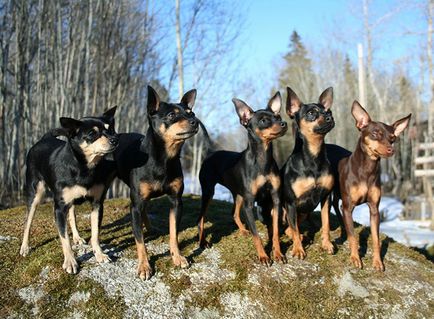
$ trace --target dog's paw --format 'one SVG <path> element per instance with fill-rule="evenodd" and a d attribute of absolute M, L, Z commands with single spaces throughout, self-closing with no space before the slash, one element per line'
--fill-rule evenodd
<path fill-rule="evenodd" d="M 385 269 L 383 262 L 379 259 L 374 259 L 372 265 L 377 271 L 379 271 L 383 272 Z"/>
<path fill-rule="evenodd" d="M 20 255 L 24 257 L 28 255 L 30 251 L 30 247 L 27 245 L 22 245 L 20 249 Z"/>
<path fill-rule="evenodd" d="M 179 255 L 177 256 L 172 256 L 173 264 L 174 262 L 175 267 L 179 267 L 185 269 L 183 268 L 188 268 L 190 264 L 184 256 Z"/>
<path fill-rule="evenodd" d="M 86 241 L 84 239 L 79 236 L 75 237 L 73 237 L 73 243 L 76 245 L 85 245 L 86 243 Z"/>
<path fill-rule="evenodd" d="M 148 262 L 144 263 L 139 263 L 138 267 L 137 268 L 137 273 L 138 277 L 142 280 L 148 280 L 151 278 L 152 274 L 152 269 Z"/>
<path fill-rule="evenodd" d="M 95 253 L 95 257 L 97 262 L 100 263 L 108 263 L 112 261 L 110 257 L 106 254 L 102 253 Z"/>
<path fill-rule="evenodd" d="M 357 255 L 351 255 L 350 258 L 350 260 L 354 267 L 361 269 L 363 268 L 363 265 L 361 260 L 359 256 Z"/>
<path fill-rule="evenodd" d="M 321 246 L 323 250 L 327 252 L 328 254 L 333 255 L 335 251 L 335 249 L 332 243 L 328 240 L 323 240 L 322 242 L 322 246 Z"/>
<path fill-rule="evenodd" d="M 268 267 L 270 267 L 272 263 L 271 259 L 266 255 L 262 255 L 264 256 L 259 256 L 259 259 L 260 263 Z"/>
<path fill-rule="evenodd" d="M 276 262 L 279 262 L 284 264 L 287 263 L 287 260 L 285 256 L 279 251 L 278 252 L 274 251 L 273 253 L 273 257 Z"/>
<path fill-rule="evenodd" d="M 246 229 L 239 229 L 239 234 L 242 236 L 248 236 L 250 235 L 250 231 Z"/>
<path fill-rule="evenodd" d="M 291 255 L 296 258 L 300 259 L 304 259 L 306 256 L 306 254 L 303 248 L 304 247 L 299 246 L 297 247 L 293 247 L 293 249 L 291 251 Z"/>
<path fill-rule="evenodd" d="M 78 264 L 74 257 L 73 256 L 65 257 L 63 265 L 63 269 L 68 273 L 71 274 L 76 274 L 78 271 Z"/>
<path fill-rule="evenodd" d="M 204 239 L 200 241 L 199 246 L 202 249 L 206 249 L 211 248 L 212 245 L 206 240 Z"/>

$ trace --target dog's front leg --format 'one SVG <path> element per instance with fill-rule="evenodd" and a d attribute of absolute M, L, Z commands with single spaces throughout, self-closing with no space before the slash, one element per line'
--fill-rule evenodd
<path fill-rule="evenodd" d="M 111 260 L 108 255 L 103 252 L 100 245 L 99 240 L 99 232 L 101 225 L 101 217 L 103 214 L 103 204 L 99 201 L 92 203 L 91 222 L 91 245 L 96 259 L 98 263 L 106 262 L 110 262 Z"/>
<path fill-rule="evenodd" d="M 149 280 L 152 274 L 152 269 L 149 263 L 147 250 L 144 241 L 143 231 L 144 223 L 144 219 L 143 217 L 146 213 L 146 209 L 147 201 L 143 199 L 131 188 L 131 205 L 132 227 L 133 232 L 135 239 L 138 258 L 137 274 L 141 280 Z"/>
<path fill-rule="evenodd" d="M 257 251 L 258 256 L 261 263 L 267 266 L 271 266 L 271 262 L 265 251 L 258 233 L 256 228 L 255 219 L 253 213 L 254 198 L 251 196 L 246 196 L 244 199 L 245 215 L 247 224 L 251 233 L 252 233 L 254 244 Z"/>
<path fill-rule="evenodd" d="M 273 253 L 274 259 L 279 262 L 286 263 L 286 259 L 284 255 L 282 254 L 280 244 L 279 231 L 280 205 L 279 190 L 277 189 L 273 189 L 271 194 L 273 203 L 273 208 L 271 212 L 272 218 L 272 229 L 273 235 L 272 233 Z"/>
<path fill-rule="evenodd" d="M 326 251 L 329 255 L 334 253 L 334 247 L 330 240 L 330 223 L 329 219 L 330 205 L 330 196 L 329 194 L 321 203 L 321 211 L 322 233 L 322 249 Z"/>
<path fill-rule="evenodd" d="M 67 217 L 70 206 L 66 204 L 62 201 L 57 201 L 56 199 L 55 204 L 55 218 L 61 242 L 64 255 L 64 259 L 63 268 L 66 272 L 72 274 L 76 274 L 78 270 L 78 264 L 75 259 L 74 254 L 72 250 L 69 238 L 67 227 Z"/>
<path fill-rule="evenodd" d="M 182 199 L 180 193 L 169 197 L 172 204 L 169 214 L 169 222 L 170 244 L 170 250 L 172 258 L 174 265 L 183 268 L 188 268 L 189 264 L 186 258 L 182 256 L 179 249 L 178 240 L 178 233 L 180 225 L 182 215 L 183 207 Z"/>
<path fill-rule="evenodd" d="M 381 255 L 380 253 L 381 249 L 380 245 L 379 230 L 380 218 L 378 206 L 379 205 L 379 201 L 377 202 L 367 202 L 370 209 L 370 223 L 372 240 L 373 248 L 373 261 L 372 266 L 378 271 L 384 271 L 384 265 L 381 259 Z"/>
<path fill-rule="evenodd" d="M 286 206 L 288 223 L 289 225 L 285 232 L 288 236 L 288 238 L 292 236 L 293 242 L 293 247 L 291 251 L 291 255 L 299 259 L 303 259 L 307 256 L 302 245 L 302 236 L 299 231 L 300 217 L 297 213 L 295 207 L 289 204 Z"/>

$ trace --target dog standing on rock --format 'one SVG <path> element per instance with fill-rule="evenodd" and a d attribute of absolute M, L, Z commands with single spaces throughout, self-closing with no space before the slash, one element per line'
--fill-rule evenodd
<path fill-rule="evenodd" d="M 300 222 L 321 203 L 322 237 L 322 248 L 330 254 L 334 254 L 334 247 L 330 240 L 329 209 L 330 202 L 329 195 L 332 189 L 334 181 L 329 162 L 326 155 L 324 139 L 326 134 L 334 127 L 335 123 L 330 109 L 333 102 L 333 88 L 328 88 L 320 95 L 318 103 L 303 104 L 296 94 L 291 88 L 287 87 L 288 94 L 286 108 L 287 114 L 295 120 L 297 126 L 294 150 L 281 170 L 282 188 L 282 200 L 287 222 L 289 226 L 286 231 L 287 235 L 293 239 L 292 256 L 302 259 L 306 256 L 302 243 L 302 237 L 299 230 Z"/>
<path fill-rule="evenodd" d="M 53 192 L 55 217 L 64 255 L 63 270 L 74 275 L 78 270 L 78 265 L 71 247 L 68 234 L 66 221 L 69 216 L 74 242 L 82 243 L 83 241 L 79 236 L 75 224 L 74 205 L 79 204 L 87 200 L 92 203 L 91 222 L 91 245 L 98 262 L 107 262 L 111 260 L 101 249 L 98 238 L 103 212 L 103 203 L 107 191 L 115 174 L 115 162 L 105 160 L 104 156 L 114 151 L 118 144 L 118 137 L 114 128 L 115 106 L 99 117 L 86 117 L 79 120 L 62 117 L 60 121 L 62 128 L 53 130 L 45 135 L 29 150 L 26 160 L 26 189 L 28 205 L 28 209 L 20 255 L 25 256 L 29 253 L 29 242 L 30 230 L 35 211 L 42 199 L 47 188 Z M 68 137 L 66 142 L 55 137 L 60 135 Z"/>

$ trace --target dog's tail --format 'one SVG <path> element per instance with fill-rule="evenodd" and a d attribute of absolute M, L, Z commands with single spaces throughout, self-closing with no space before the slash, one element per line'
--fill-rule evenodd
<path fill-rule="evenodd" d="M 204 140 L 203 149 L 203 153 L 205 156 L 205 158 L 209 156 L 211 153 L 215 152 L 217 148 L 215 144 L 211 139 L 208 133 L 204 124 L 199 120 L 198 119 L 200 128 L 201 127 L 203 134 Z"/>
<path fill-rule="evenodd" d="M 67 138 L 69 135 L 67 131 L 63 128 L 56 128 L 52 129 L 43 135 L 41 139 L 54 138 L 62 136 Z"/>

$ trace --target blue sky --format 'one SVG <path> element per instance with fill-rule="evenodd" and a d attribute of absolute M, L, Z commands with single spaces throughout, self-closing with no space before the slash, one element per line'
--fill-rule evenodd
<path fill-rule="evenodd" d="M 356 66 L 357 56 L 357 43 L 363 42 L 363 29 L 362 0 L 307 0 L 303 1 L 289 0 L 246 0 L 237 2 L 233 6 L 245 8 L 242 14 L 245 20 L 240 37 L 235 44 L 235 57 L 238 68 L 235 72 L 237 80 L 243 84 L 232 82 L 232 78 L 213 84 L 213 91 L 221 90 L 225 101 L 218 101 L 219 105 L 210 109 L 223 114 L 230 114 L 228 121 L 236 127 L 237 119 L 230 100 L 234 96 L 244 99 L 255 107 L 264 106 L 276 81 L 279 71 L 278 67 L 283 55 L 288 51 L 289 37 L 293 30 L 297 30 L 309 51 L 316 55 L 331 48 L 345 52 Z M 388 71 L 396 69 L 399 61 L 399 67 L 404 67 L 407 74 L 415 80 L 419 75 L 419 55 L 425 52 L 426 34 L 426 20 L 422 13 L 421 5 L 427 2 L 423 0 L 371 0 L 370 5 L 370 19 L 372 23 L 383 17 L 388 17 L 375 28 L 373 35 L 374 65 Z M 231 0 L 221 0 L 224 5 L 232 5 Z M 202 90 L 198 86 L 198 99 L 202 99 Z M 189 79 L 186 79 L 186 89 L 190 88 Z M 219 118 L 212 114 L 205 114 L 210 118 Z M 333 79 L 331 79 L 327 85 L 333 85 Z M 171 96 L 177 96 L 177 92 L 173 91 Z M 254 89 L 248 90 L 249 83 Z"/>
<path fill-rule="evenodd" d="M 247 49 L 242 51 L 242 58 L 244 62 L 244 68 L 250 72 L 266 72 L 275 73 L 272 66 L 288 51 L 289 36 L 293 30 L 297 30 L 307 47 L 323 47 L 332 46 L 344 50 L 355 63 L 357 56 L 357 43 L 363 43 L 361 1 L 328 0 L 310 0 L 306 1 L 284 0 L 274 0 L 268 1 L 252 0 L 248 9 L 245 34 L 248 44 Z M 421 49 L 421 43 L 426 22 L 417 7 L 418 3 L 423 3 L 423 1 L 386 1 L 371 1 L 370 10 L 373 23 L 390 12 L 397 11 L 379 25 L 373 35 L 375 54 L 375 63 L 386 68 L 393 68 L 393 62 L 399 59 L 408 59 L 415 62 Z M 410 73 L 416 73 L 417 63 L 409 63 L 413 69 Z"/>

